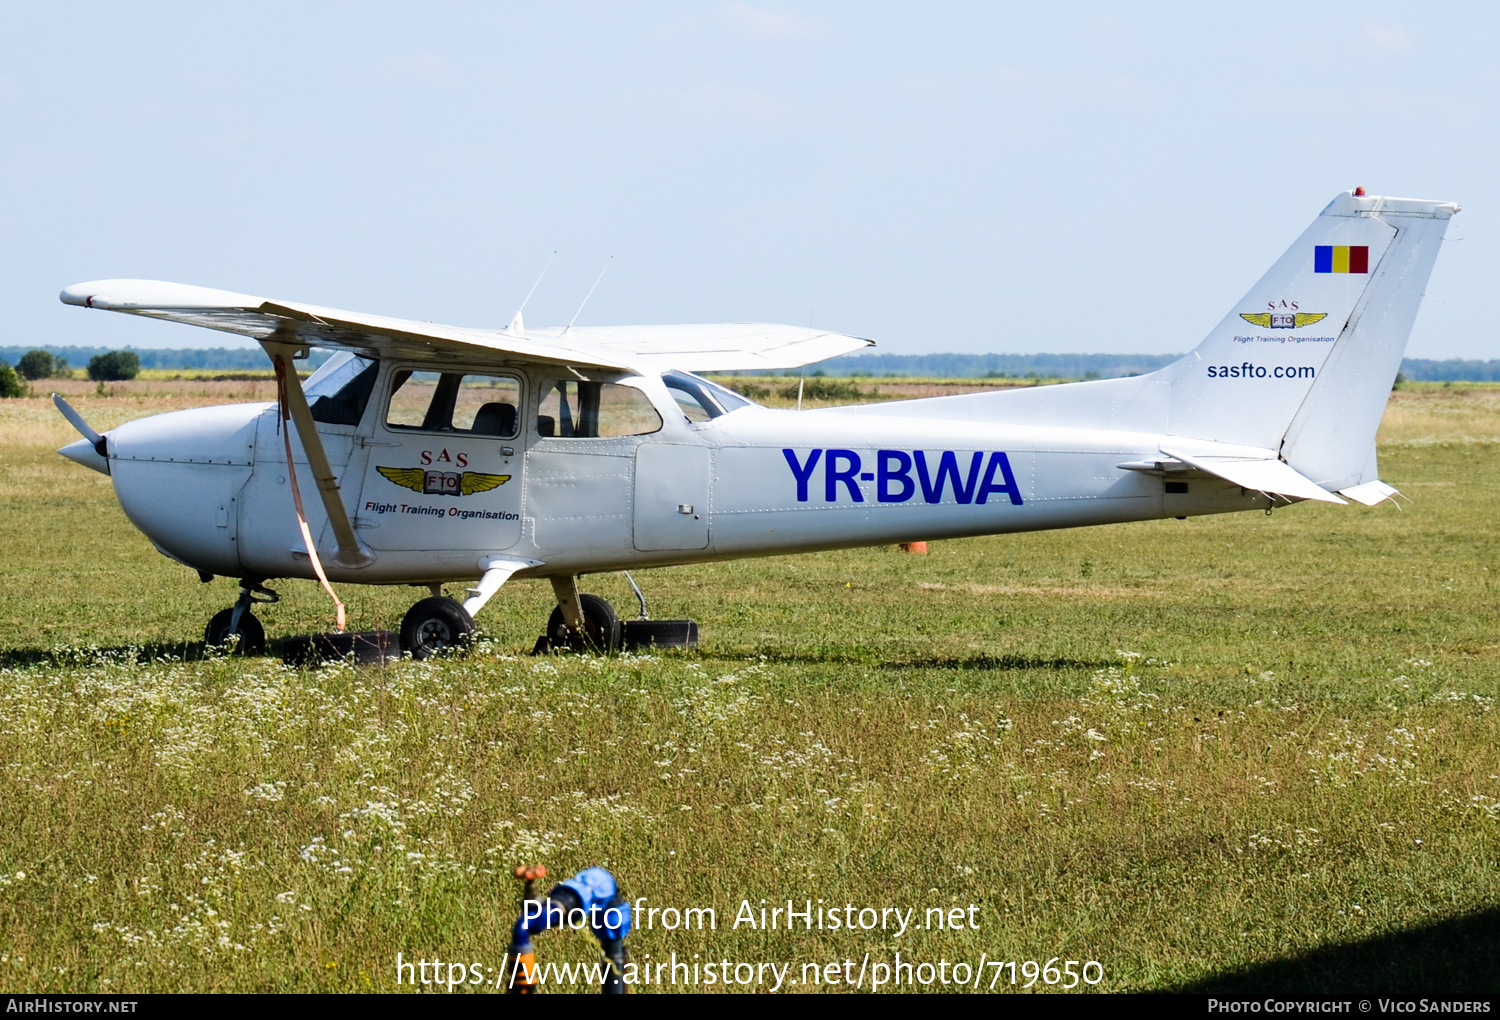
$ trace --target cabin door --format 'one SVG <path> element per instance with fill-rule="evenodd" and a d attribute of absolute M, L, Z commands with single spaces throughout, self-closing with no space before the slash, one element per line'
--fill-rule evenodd
<path fill-rule="evenodd" d="M 515 545 L 521 534 L 521 473 L 524 460 L 519 451 L 520 380 L 513 376 L 475 371 L 398 369 L 389 376 L 369 446 L 355 518 L 361 540 L 374 550 L 410 551 L 468 549 L 497 552 Z"/>

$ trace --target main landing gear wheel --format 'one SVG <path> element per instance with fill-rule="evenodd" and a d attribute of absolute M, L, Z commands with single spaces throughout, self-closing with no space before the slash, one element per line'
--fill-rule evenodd
<path fill-rule="evenodd" d="M 204 641 L 207 646 L 215 648 L 227 648 L 239 654 L 258 655 L 264 651 L 266 642 L 264 629 L 260 621 L 247 610 L 241 612 L 237 630 L 231 635 L 231 624 L 235 611 L 233 607 L 216 612 L 205 629 Z"/>
<path fill-rule="evenodd" d="M 417 602 L 403 619 L 400 631 L 400 648 L 417 660 L 426 659 L 450 649 L 465 649 L 471 645 L 475 628 L 472 617 L 459 603 L 447 597 L 430 597 Z"/>
<path fill-rule="evenodd" d="M 582 594 L 577 597 L 584 617 L 584 633 L 579 633 L 567 625 L 561 606 L 555 607 L 547 623 L 546 636 L 549 647 L 553 650 L 565 650 L 611 654 L 618 652 L 622 644 L 622 625 L 612 605 L 601 597 L 590 594 Z"/>

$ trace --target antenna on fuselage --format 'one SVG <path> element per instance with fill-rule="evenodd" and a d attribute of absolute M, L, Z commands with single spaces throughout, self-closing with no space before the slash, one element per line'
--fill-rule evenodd
<path fill-rule="evenodd" d="M 557 252 L 555 249 L 515 314 L 508 328 L 510 332 L 519 333 L 524 332 L 524 324 L 522 318 L 522 313 L 526 304 L 547 272 L 556 256 Z"/>
<path fill-rule="evenodd" d="M 803 398 L 806 376 L 805 365 L 802 370 L 798 388 L 796 410 L 802 410 Z M 815 313 L 815 309 L 811 309 L 809 316 L 809 324 L 808 329 L 811 334 Z"/>
<path fill-rule="evenodd" d="M 584 308 L 613 261 L 612 255 L 604 267 L 593 285 L 575 314 L 563 331 L 563 336 L 569 332 Z"/>

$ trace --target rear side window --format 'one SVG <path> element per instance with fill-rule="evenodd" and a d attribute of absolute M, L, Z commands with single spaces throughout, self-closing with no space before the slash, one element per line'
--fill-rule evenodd
<path fill-rule="evenodd" d="M 537 422 L 538 436 L 558 438 L 607 438 L 649 434 L 660 430 L 663 423 L 660 415 L 644 392 L 634 387 L 612 383 L 566 380 L 543 383 Z"/>
<path fill-rule="evenodd" d="M 390 428 L 467 434 L 514 439 L 518 434 L 518 409 L 520 405 L 520 382 L 515 377 L 489 374 L 401 370 L 395 374 L 385 422 Z"/>

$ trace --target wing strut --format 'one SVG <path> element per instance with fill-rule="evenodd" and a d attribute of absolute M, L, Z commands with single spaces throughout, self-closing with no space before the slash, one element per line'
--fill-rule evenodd
<path fill-rule="evenodd" d="M 340 566 L 352 568 L 362 567 L 372 562 L 372 557 L 360 546 L 340 495 L 337 479 L 331 468 L 299 379 L 292 363 L 292 357 L 303 345 L 264 340 L 262 344 L 272 358 L 285 400 L 285 409 L 296 424 L 299 440 L 305 452 L 338 546 L 333 562 Z M 316 563 L 316 552 L 309 546 L 309 552 Z"/>

